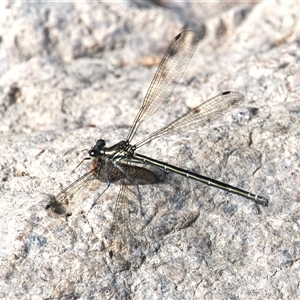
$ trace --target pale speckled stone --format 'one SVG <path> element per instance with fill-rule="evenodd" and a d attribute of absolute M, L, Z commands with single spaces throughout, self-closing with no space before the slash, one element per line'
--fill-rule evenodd
<path fill-rule="evenodd" d="M 1 154 L 0 159 L 0 298 L 7 299 L 276 299 L 299 299 L 299 194 L 300 154 L 299 47 L 298 43 L 300 6 L 296 3 L 271 4 L 267 1 L 249 5 L 242 2 L 225 6 L 206 3 L 171 4 L 160 0 L 160 6 L 147 3 L 15 3 L 3 0 L 0 7 L 0 75 Z M 102 244 L 109 231 L 119 186 L 112 185 L 91 211 L 91 201 L 85 201 L 67 221 L 49 218 L 45 210 L 49 198 L 76 179 L 87 167 L 87 163 L 70 173 L 86 155 L 86 151 L 101 137 L 113 143 L 125 138 L 157 67 L 147 68 L 138 63 L 140 58 L 161 57 L 172 38 L 184 28 L 197 29 L 203 38 L 185 74 L 169 101 L 138 132 L 137 139 L 167 123 L 189 108 L 225 90 L 236 90 L 245 95 L 245 101 L 241 107 L 229 113 L 220 120 L 197 132 L 152 143 L 151 148 L 143 147 L 139 152 L 264 195 L 270 197 L 270 207 L 256 207 L 248 200 L 174 176 L 169 178 L 171 184 L 154 187 L 162 193 L 153 197 L 152 187 L 143 189 L 145 209 L 156 213 L 152 221 L 137 238 L 137 246 L 124 256 L 110 256 Z"/>

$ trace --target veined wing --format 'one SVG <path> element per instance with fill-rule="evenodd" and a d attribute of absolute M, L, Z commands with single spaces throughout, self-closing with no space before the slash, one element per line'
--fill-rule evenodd
<path fill-rule="evenodd" d="M 52 217 L 58 218 L 64 216 L 69 216 L 78 205 L 79 205 L 93 193 L 103 185 L 105 186 L 104 190 L 99 191 L 99 197 L 103 194 L 108 187 L 109 179 L 109 175 L 112 178 L 120 178 L 122 175 L 121 171 L 116 168 L 113 164 L 107 161 L 103 161 L 98 163 L 98 165 L 90 171 L 86 173 L 63 190 L 56 196 L 47 204 L 46 209 L 50 211 Z"/>
<path fill-rule="evenodd" d="M 95 167 L 90 171 L 86 173 L 67 187 L 56 196 L 47 204 L 46 209 L 51 211 L 51 216 L 56 218 L 71 215 L 72 211 L 97 190 L 99 189 L 97 193 L 98 199 L 106 190 L 110 183 L 116 182 L 125 177 L 126 172 L 131 179 L 131 183 L 127 184 L 148 184 L 156 182 L 155 174 L 145 168 L 126 163 L 119 162 L 115 164 L 108 160 L 95 163 Z M 101 191 L 100 188 L 102 184 L 103 186 Z"/>
<path fill-rule="evenodd" d="M 122 181 L 121 189 L 118 195 L 114 210 L 113 220 L 110 231 L 107 248 L 109 249 L 110 257 L 115 256 L 115 258 L 125 258 L 131 254 L 132 250 L 135 246 L 138 241 L 135 236 L 136 231 L 138 231 L 138 224 L 131 224 L 131 216 L 132 214 L 140 219 L 141 219 L 140 208 L 141 210 L 141 202 L 138 184 L 134 184 L 127 175 Z M 134 233 L 132 230 L 133 228 L 136 229 Z"/>
<path fill-rule="evenodd" d="M 220 94 L 191 109 L 186 113 L 164 127 L 153 133 L 147 137 L 136 144 L 137 149 L 138 148 L 144 145 L 152 140 L 160 137 L 183 133 L 203 126 L 220 117 L 234 108 L 238 106 L 242 103 L 244 99 L 243 95 L 237 92 L 232 91 L 228 91 Z"/>
<path fill-rule="evenodd" d="M 163 58 L 158 68 L 148 90 L 142 105 L 136 117 L 128 135 L 127 140 L 130 142 L 141 123 L 147 119 L 166 101 L 173 90 L 184 73 L 195 51 L 199 41 L 199 35 L 194 31 L 188 30 L 190 31 L 184 31 L 177 35 L 171 43 L 163 57 Z"/>

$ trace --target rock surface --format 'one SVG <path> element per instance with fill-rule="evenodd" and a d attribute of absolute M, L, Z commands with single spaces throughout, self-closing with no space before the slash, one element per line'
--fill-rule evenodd
<path fill-rule="evenodd" d="M 0 299 L 296 299 L 300 298 L 299 285 L 300 261 L 300 187 L 300 140 L 299 61 L 299 25 L 300 5 L 296 3 L 199 3 L 171 3 L 166 1 L 115 3 L 32 3 L 3 1 L 0 5 L 0 95 L 1 133 L 0 182 Z M 113 256 L 105 247 L 105 239 L 111 227 L 119 186 L 112 184 L 92 209 L 92 199 L 83 202 L 67 220 L 50 218 L 44 209 L 50 198 L 84 173 L 89 163 L 85 161 L 71 174 L 98 138 L 102 138 L 113 144 L 125 138 L 146 93 L 159 61 L 171 40 L 183 29 L 195 29 L 202 38 L 185 74 L 167 103 L 139 129 L 135 142 L 174 119 L 190 108 L 223 91 L 234 90 L 246 96 L 243 104 L 217 121 L 197 131 L 167 138 L 144 146 L 139 152 L 270 198 L 270 207 L 259 207 L 248 200 L 168 173 L 166 183 L 141 187 L 142 207 L 151 222 L 140 231 L 138 219 L 133 225 L 135 244 L 125 253 L 114 248 Z"/>

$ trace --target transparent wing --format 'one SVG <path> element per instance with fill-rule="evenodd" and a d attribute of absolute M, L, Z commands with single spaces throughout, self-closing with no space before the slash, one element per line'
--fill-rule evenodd
<path fill-rule="evenodd" d="M 174 38 L 166 52 L 151 83 L 144 100 L 143 104 L 136 117 L 126 140 L 131 141 L 136 131 L 142 122 L 149 118 L 168 98 L 185 71 L 187 66 L 195 51 L 199 41 L 199 35 L 194 31 L 183 31 Z"/>
<path fill-rule="evenodd" d="M 110 251 L 110 255 L 125 257 L 131 253 L 131 249 L 135 247 L 139 243 L 138 238 L 138 234 L 146 225 L 148 220 L 148 216 L 142 212 L 142 198 L 139 185 L 146 185 L 156 183 L 157 181 L 156 175 L 147 169 L 135 166 L 128 161 L 124 166 L 125 177 L 121 181 L 122 183 L 120 191 L 118 195 L 114 210 L 113 220 L 108 239 L 108 248 Z"/>
<path fill-rule="evenodd" d="M 130 176 L 131 180 L 131 184 L 148 184 L 156 182 L 156 176 L 148 169 L 120 162 L 114 165 L 109 159 L 96 164 L 95 168 L 86 173 L 67 187 L 56 196 L 47 204 L 46 209 L 51 212 L 50 215 L 57 218 L 70 215 L 76 207 L 80 205 L 83 201 L 93 194 L 97 189 L 97 195 L 95 195 L 96 201 L 106 190 L 110 183 L 118 182 L 119 181 L 126 176 Z M 126 203 L 122 201 L 124 210 L 128 210 L 128 208 L 124 207 Z M 115 206 L 119 209 L 119 204 Z M 102 190 L 100 188 L 102 184 Z"/>
<path fill-rule="evenodd" d="M 136 144 L 137 148 L 142 146 L 154 139 L 161 137 L 166 136 L 183 133 L 197 128 L 203 126 L 220 117 L 234 108 L 238 106 L 242 103 L 244 99 L 243 95 L 237 92 L 231 91 L 227 91 L 229 92 L 224 92 L 189 110 L 189 111 L 159 130 L 153 133 L 147 137 Z"/>
<path fill-rule="evenodd" d="M 108 242 L 107 249 L 109 249 L 110 256 L 112 256 L 120 258 L 124 258 L 131 253 L 131 247 L 133 247 L 135 243 L 135 239 L 130 229 L 130 213 L 137 210 L 138 205 L 139 201 L 139 194 L 138 185 L 130 182 L 128 178 L 124 177 L 122 181 L 121 187 L 116 202 L 114 210 L 113 220 L 107 242 Z M 132 206 L 133 202 L 135 204 Z"/>
<path fill-rule="evenodd" d="M 46 207 L 52 217 L 57 218 L 70 215 L 77 206 L 79 205 L 93 193 L 99 189 L 98 193 L 97 191 L 98 198 L 104 193 L 107 188 L 110 181 L 115 181 L 119 179 L 123 176 L 122 172 L 118 169 L 111 163 L 108 161 L 103 161 L 90 171 L 86 173 L 67 187 L 56 196 L 52 198 Z M 103 185 L 103 189 L 99 190 L 101 185 Z"/>

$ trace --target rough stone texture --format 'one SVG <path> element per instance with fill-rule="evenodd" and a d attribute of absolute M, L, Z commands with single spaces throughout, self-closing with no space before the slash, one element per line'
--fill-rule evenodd
<path fill-rule="evenodd" d="M 299 212 L 300 195 L 299 182 L 300 161 L 299 38 L 300 5 L 296 3 L 234 3 L 218 5 L 214 3 L 171 3 L 167 1 L 118 3 L 34 3 L 2 1 L 0 5 L 0 115 L 1 148 L 0 167 L 0 298 L 9 299 L 300 299 L 299 284 L 300 263 Z M 248 200 L 171 175 L 164 185 L 143 187 L 143 208 L 154 218 L 143 231 L 136 233 L 136 245 L 126 253 L 110 255 L 102 245 L 111 224 L 119 187 L 113 184 L 92 209 L 90 200 L 84 201 L 68 220 L 51 219 L 44 208 L 50 198 L 84 172 L 85 162 L 74 173 L 69 174 L 87 154 L 82 150 L 90 148 L 98 138 L 103 138 L 113 143 L 125 138 L 157 66 L 149 68 L 144 64 L 156 64 L 173 37 L 186 27 L 198 31 L 202 39 L 185 75 L 169 100 L 139 131 L 137 139 L 154 130 L 204 100 L 226 90 L 236 90 L 245 95 L 245 101 L 241 107 L 229 113 L 220 120 L 196 132 L 155 142 L 140 149 L 142 153 L 269 197 L 270 207 L 258 207 Z"/>

